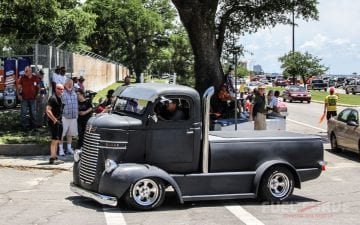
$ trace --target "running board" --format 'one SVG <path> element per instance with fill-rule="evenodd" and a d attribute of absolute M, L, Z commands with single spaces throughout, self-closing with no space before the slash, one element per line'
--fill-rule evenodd
<path fill-rule="evenodd" d="M 194 201 L 211 200 L 222 200 L 239 199 L 243 199 L 256 198 L 257 196 L 253 193 L 243 193 L 241 194 L 232 194 L 214 195 L 200 195 L 186 196 L 182 196 L 183 201 Z"/>

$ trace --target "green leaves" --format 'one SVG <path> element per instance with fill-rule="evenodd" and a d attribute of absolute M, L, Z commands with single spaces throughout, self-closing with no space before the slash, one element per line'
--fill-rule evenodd
<path fill-rule="evenodd" d="M 14 54 L 18 53 L 23 54 L 27 46 L 31 46 L 37 40 L 44 45 L 52 42 L 56 45 L 65 41 L 64 47 L 73 48 L 82 44 L 85 38 L 92 30 L 94 26 L 95 15 L 84 12 L 78 6 L 77 0 L 18 0 L 14 1 L 0 0 L 0 11 L 2 12 L 0 18 L 0 36 L 7 39 L 7 46 L 0 44 L 0 50 L 3 47 L 10 47 L 15 51 Z"/>
<path fill-rule="evenodd" d="M 303 53 L 299 52 L 290 52 L 279 58 L 279 61 L 282 63 L 281 68 L 284 70 L 283 73 L 285 77 L 292 76 L 301 76 L 304 82 L 305 81 L 309 78 L 309 77 L 322 75 L 324 73 L 328 70 L 328 68 L 321 64 L 321 59 L 320 59 L 315 56 L 314 56 L 307 52 Z"/>

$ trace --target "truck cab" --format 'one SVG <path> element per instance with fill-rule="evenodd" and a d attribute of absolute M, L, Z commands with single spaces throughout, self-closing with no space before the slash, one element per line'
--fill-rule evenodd
<path fill-rule="evenodd" d="M 180 203 L 187 201 L 250 198 L 262 197 L 266 201 L 276 202 L 285 200 L 291 195 L 294 187 L 300 188 L 301 182 L 317 178 L 324 168 L 322 141 L 319 137 L 292 133 L 284 131 L 243 131 L 233 132 L 209 131 L 210 98 L 214 93 L 214 88 L 209 88 L 201 99 L 197 91 L 187 86 L 150 83 L 148 84 L 136 84 L 116 89 L 116 99 L 111 112 L 93 116 L 88 122 L 85 135 L 83 148 L 75 152 L 74 159 L 73 181 L 70 186 L 72 191 L 82 196 L 91 198 L 103 204 L 116 206 L 119 199 L 123 199 L 131 207 L 142 210 L 149 210 L 160 206 L 165 197 L 165 189 L 170 185 L 177 195 Z M 163 115 L 169 103 L 175 104 L 182 116 L 177 118 Z"/>

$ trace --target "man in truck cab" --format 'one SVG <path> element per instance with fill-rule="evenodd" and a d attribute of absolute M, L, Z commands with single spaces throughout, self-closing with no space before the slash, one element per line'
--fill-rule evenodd
<path fill-rule="evenodd" d="M 158 115 L 161 120 L 171 120 L 173 121 L 184 120 L 185 118 L 184 112 L 181 111 L 178 106 L 179 104 L 178 100 L 174 99 L 167 99 L 165 98 L 158 103 L 163 105 L 158 107 L 159 113 L 159 115 Z"/>

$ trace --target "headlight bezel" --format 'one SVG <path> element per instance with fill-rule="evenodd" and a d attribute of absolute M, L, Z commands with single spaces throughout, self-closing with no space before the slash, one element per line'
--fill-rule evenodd
<path fill-rule="evenodd" d="M 115 170 L 118 164 L 113 160 L 111 159 L 106 159 L 105 162 L 105 171 L 108 173 L 110 173 Z"/>
<path fill-rule="evenodd" d="M 74 162 L 76 162 L 76 163 L 80 161 L 81 160 L 81 156 L 82 150 L 78 149 L 77 148 L 74 152 L 73 158 L 74 156 Z"/>

